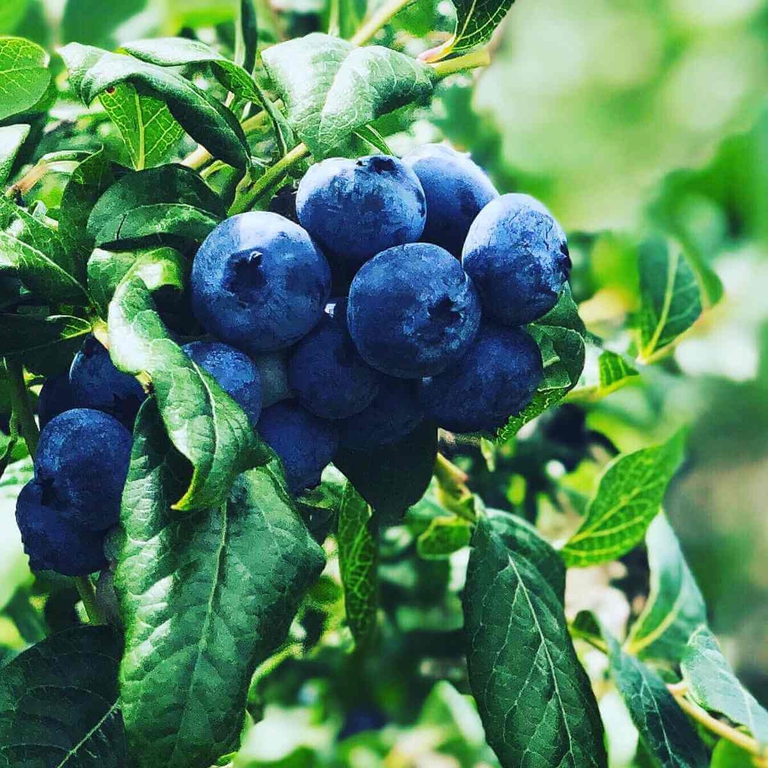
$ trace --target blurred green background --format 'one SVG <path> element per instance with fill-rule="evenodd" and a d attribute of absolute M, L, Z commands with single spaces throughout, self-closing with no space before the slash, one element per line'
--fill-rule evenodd
<path fill-rule="evenodd" d="M 709 606 L 711 622 L 739 673 L 762 702 L 768 701 L 768 264 L 768 2 L 751 0 L 517 0 L 493 44 L 493 65 L 476 76 L 455 78 L 442 85 L 432 106 L 391 121 L 389 144 L 398 153 L 425 141 L 447 139 L 482 163 L 502 191 L 524 190 L 543 199 L 569 232 L 574 263 L 573 288 L 588 328 L 619 348 L 626 344 L 624 325 L 638 305 L 635 247 L 645 233 L 658 229 L 679 239 L 694 257 L 715 270 L 725 289 L 724 299 L 702 317 L 672 358 L 601 402 L 567 406 L 492 455 L 473 446 L 453 446 L 454 459 L 471 472 L 471 484 L 491 505 L 514 509 L 547 525 L 548 511 L 565 502 L 552 492 L 551 480 L 564 476 L 575 493 L 588 487 L 608 455 L 658 442 L 689 423 L 688 458 L 667 499 L 667 510 Z M 417 508 L 402 526 L 388 530 L 382 543 L 381 578 L 382 631 L 379 647 L 365 662 L 350 654 L 335 561 L 313 593 L 288 647 L 254 682 L 251 713 L 262 721 L 249 732 L 234 765 L 436 767 L 495 765 L 467 691 L 462 664 L 459 597 L 466 557 L 427 562 L 414 555 L 414 538 L 421 526 Z M 0 33 L 27 36 L 51 50 L 70 40 L 110 47 L 145 35 L 193 34 L 232 43 L 233 0 L 0 0 Z M 10 655 L 34 635 L 37 618 L 27 607 L 53 588 L 45 613 L 50 625 L 69 620 L 75 600 L 70 590 L 32 581 L 0 480 L 0 641 Z M 642 551 L 614 566 L 580 571 L 569 581 L 568 610 L 592 607 L 621 627 L 641 607 L 647 579 Z M 452 26 L 449 0 L 415 0 L 383 35 L 387 43 L 414 53 L 440 41 Z M 263 43 L 325 27 L 326 0 L 259 0 L 259 15 Z M 609 693 L 600 701 L 612 740 L 612 765 L 632 765 L 635 738 L 618 701 Z M 553 514 L 551 535 L 557 536 L 557 516 Z M 56 194 L 42 185 L 37 195 Z M 64 105 L 57 119 L 69 119 Z"/>

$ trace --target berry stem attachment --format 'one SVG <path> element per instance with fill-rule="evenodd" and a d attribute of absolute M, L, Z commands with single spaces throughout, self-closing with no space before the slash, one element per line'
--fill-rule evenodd
<path fill-rule="evenodd" d="M 431 64 L 432 69 L 438 78 L 444 78 L 450 75 L 477 68 L 488 66 L 491 62 L 490 52 L 486 47 L 479 50 L 468 53 L 464 55 Z"/>
<path fill-rule="evenodd" d="M 17 421 L 19 432 L 26 442 L 30 455 L 34 457 L 39 439 L 39 431 L 29 399 L 29 393 L 24 378 L 24 372 L 22 364 L 17 360 L 10 358 L 6 358 L 6 367 L 10 389 L 12 411 Z"/>
<path fill-rule="evenodd" d="M 107 623 L 96 601 L 96 596 L 93 584 L 88 576 L 82 576 L 80 577 L 74 577 L 73 580 L 86 612 L 91 625 L 101 625 Z"/>
<path fill-rule="evenodd" d="M 279 181 L 291 167 L 309 154 L 309 150 L 305 144 L 301 143 L 295 147 L 276 163 L 267 169 L 263 175 L 249 188 L 244 189 L 236 198 L 228 212 L 230 216 L 248 211 L 259 198 Z"/>

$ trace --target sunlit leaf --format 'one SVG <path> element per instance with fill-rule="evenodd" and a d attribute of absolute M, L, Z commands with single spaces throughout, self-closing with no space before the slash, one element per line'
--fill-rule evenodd
<path fill-rule="evenodd" d="M 0 120 L 34 110 L 46 96 L 52 81 L 48 65 L 48 56 L 42 48 L 34 43 L 21 38 L 9 37 L 0 39 Z"/>
<path fill-rule="evenodd" d="M 672 246 L 662 238 L 654 238 L 643 243 L 639 249 L 639 259 L 641 306 L 639 320 L 640 343 L 639 358 L 643 361 L 648 361 L 675 342 L 680 335 L 690 328 L 700 315 L 702 310 L 700 290 L 696 277 L 680 248 Z"/>
<path fill-rule="evenodd" d="M 722 653 L 716 638 L 706 626 L 702 626 L 690 637 L 681 661 L 683 676 L 689 687 L 689 693 L 698 704 L 707 710 L 724 715 L 735 724 L 745 727 L 760 743 L 768 745 L 768 712 L 740 683 L 727 660 Z"/>
<path fill-rule="evenodd" d="M 664 515 L 659 515 L 649 528 L 646 537 L 651 580 L 650 593 L 646 605 L 631 629 L 626 644 L 627 651 L 643 658 L 657 659 L 673 663 L 682 659 L 689 637 L 707 620 L 704 600 L 682 552 L 679 541 Z"/>
<path fill-rule="evenodd" d="M 669 483 L 681 461 L 684 441 L 682 434 L 678 434 L 666 443 L 617 457 L 607 468 L 601 478 L 597 489 L 588 505 L 584 522 L 560 551 L 567 565 L 583 567 L 617 559 L 641 542 L 650 523 L 659 512 Z"/>

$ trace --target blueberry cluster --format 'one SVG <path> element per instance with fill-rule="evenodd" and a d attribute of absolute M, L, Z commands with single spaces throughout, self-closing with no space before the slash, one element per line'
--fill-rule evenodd
<path fill-rule="evenodd" d="M 401 160 L 380 154 L 355 160 L 335 157 L 313 165 L 300 182 L 290 219 L 269 211 L 237 215 L 220 224 L 201 246 L 195 258 L 191 280 L 193 310 L 209 334 L 253 357 L 269 352 L 282 355 L 287 367 L 287 398 L 266 407 L 257 421 L 257 430 L 282 458 L 292 492 L 315 484 L 339 447 L 366 452 L 405 438 L 424 418 L 458 432 L 493 431 L 529 402 L 543 376 L 538 346 L 521 326 L 539 318 L 554 306 L 571 267 L 564 232 L 544 206 L 526 194 L 499 195 L 484 172 L 468 157 L 440 144 L 419 148 Z M 228 376 L 236 369 L 250 382 L 247 360 L 235 365 L 233 349 Z M 244 399 L 219 379 L 242 405 Z"/>
<path fill-rule="evenodd" d="M 400 160 L 383 154 L 357 159 L 332 158 L 312 166 L 299 184 L 291 219 L 274 212 L 250 212 L 231 217 L 213 229 L 194 257 L 190 282 L 193 313 L 211 338 L 184 345 L 188 357 L 211 374 L 243 409 L 258 432 L 281 458 L 293 494 L 314 485 L 339 448 L 368 452 L 403 439 L 424 420 L 456 432 L 492 432 L 528 404 L 543 376 L 538 345 L 522 327 L 553 308 L 571 268 L 564 232 L 544 206 L 526 194 L 499 195 L 483 171 L 466 156 L 442 145 L 427 145 Z M 20 496 L 16 514 L 32 565 L 78 576 L 104 566 L 102 543 L 105 531 L 116 524 L 131 445 L 130 429 L 145 394 L 137 380 L 116 370 L 103 346 L 90 337 L 76 357 L 68 376 L 49 379 L 40 394 L 39 413 L 42 431 L 34 478 Z"/>

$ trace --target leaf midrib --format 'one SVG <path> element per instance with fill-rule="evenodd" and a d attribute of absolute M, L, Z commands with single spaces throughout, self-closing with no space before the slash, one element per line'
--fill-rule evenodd
<path fill-rule="evenodd" d="M 104 715 L 85 735 L 74 747 L 67 752 L 62 761 L 55 766 L 55 768 L 61 768 L 67 764 L 72 757 L 76 757 L 78 751 L 101 727 L 106 721 L 119 707 L 119 699 L 117 699 Z"/>
<path fill-rule="evenodd" d="M 574 741 L 560 692 L 555 666 L 550 654 L 546 639 L 544 635 L 539 621 L 531 600 L 529 592 L 521 575 L 511 555 L 507 554 L 507 559 L 515 574 L 525 597 L 538 634 L 544 649 L 554 686 L 560 711 L 568 738 L 569 745 L 568 754 L 575 758 L 575 754 L 573 750 L 573 745 Z"/>

